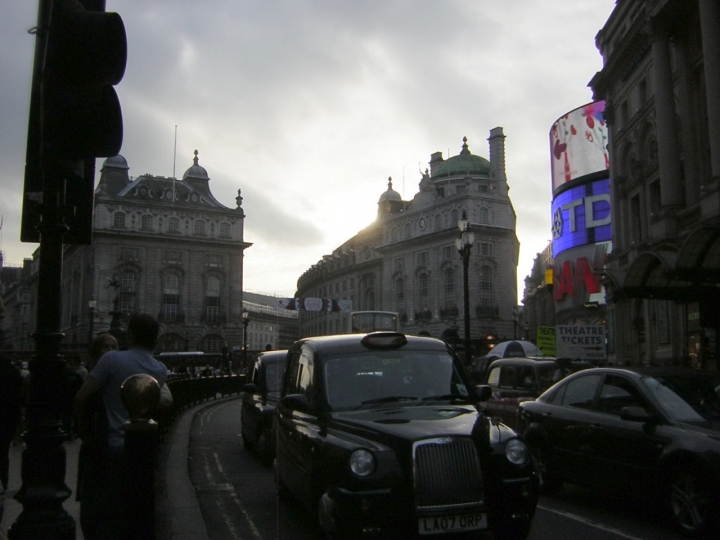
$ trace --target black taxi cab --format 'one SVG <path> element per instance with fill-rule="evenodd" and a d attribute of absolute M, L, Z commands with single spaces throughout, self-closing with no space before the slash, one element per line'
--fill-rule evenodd
<path fill-rule="evenodd" d="M 402 335 L 394 332 L 304 338 L 290 348 L 279 401 L 276 409 L 278 494 L 283 498 L 294 498 L 315 514 L 327 538 L 385 537 L 404 538 L 440 537 L 491 531 L 496 539 L 526 539 L 537 504 L 538 488 L 534 465 L 523 440 L 512 430 L 485 415 L 478 403 L 490 396 L 488 387 L 472 387 L 463 366 L 452 349 L 440 340 Z"/>
<path fill-rule="evenodd" d="M 487 411 L 496 419 L 515 429 L 519 405 L 525 401 L 533 400 L 556 383 L 571 373 L 595 367 L 591 364 L 583 361 L 566 358 L 523 358 L 517 357 L 494 360 L 490 365 L 483 382 L 492 389 L 492 396 L 483 404 Z"/>
<path fill-rule="evenodd" d="M 262 352 L 254 362 L 249 382 L 244 385 L 241 412 L 241 434 L 244 446 L 247 450 L 254 450 L 263 464 L 271 465 L 274 458 L 275 439 L 273 425 L 273 417 L 277 401 L 287 354 L 287 350 Z"/>

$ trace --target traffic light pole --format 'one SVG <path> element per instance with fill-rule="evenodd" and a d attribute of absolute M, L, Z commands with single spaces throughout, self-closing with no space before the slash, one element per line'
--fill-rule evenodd
<path fill-rule="evenodd" d="M 42 300 L 42 308 L 37 310 L 37 330 L 33 335 L 36 345 L 36 353 L 30 362 L 29 393 L 26 414 L 25 448 L 22 457 L 22 485 L 15 498 L 23 505 L 23 511 L 8 532 L 9 540 L 34 540 L 40 538 L 54 540 L 74 540 L 76 536 L 76 523 L 61 505 L 72 493 L 65 483 L 66 459 L 61 419 L 62 401 L 69 398 L 64 393 L 65 361 L 60 352 L 60 343 L 64 336 L 59 330 L 61 318 L 62 239 L 66 229 L 59 202 L 62 179 L 51 174 L 44 178 L 43 202 L 38 280 L 38 298 Z"/>
<path fill-rule="evenodd" d="M 43 303 L 37 310 L 36 350 L 29 366 L 29 392 L 26 413 L 25 448 L 23 452 L 21 471 L 22 485 L 15 497 L 23 506 L 23 511 L 8 532 L 9 540 L 75 540 L 77 524 L 61 505 L 72 494 L 65 482 L 66 469 L 65 434 L 62 429 L 62 411 L 74 398 L 67 393 L 65 361 L 60 353 L 61 323 L 63 242 L 89 244 L 91 240 L 95 157 L 116 156 L 122 145 L 122 113 L 113 86 L 122 79 L 126 65 L 127 45 L 124 24 L 117 14 L 104 12 L 105 0 L 39 0 L 38 17 L 28 133 L 21 238 L 23 242 L 39 242 L 38 300 Z"/>

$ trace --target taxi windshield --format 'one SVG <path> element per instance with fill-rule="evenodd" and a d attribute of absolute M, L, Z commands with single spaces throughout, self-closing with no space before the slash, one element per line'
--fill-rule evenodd
<path fill-rule="evenodd" d="M 447 399 L 467 397 L 468 393 L 463 381 L 453 362 L 452 356 L 444 352 L 410 351 L 370 351 L 349 355 L 337 356 L 325 362 L 324 375 L 327 400 L 332 410 L 349 410 L 384 405 L 390 403 L 413 401 L 426 402 L 435 398 Z"/>

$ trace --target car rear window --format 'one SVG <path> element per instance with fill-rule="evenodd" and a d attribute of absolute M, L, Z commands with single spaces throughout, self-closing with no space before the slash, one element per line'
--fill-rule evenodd
<path fill-rule="evenodd" d="M 672 418 L 679 421 L 694 422 L 705 420 L 716 420 L 720 418 L 720 399 L 714 390 L 713 384 L 708 380 L 696 377 L 676 375 L 655 378 L 651 377 L 643 377 L 643 382 L 655 395 L 664 411 Z"/>

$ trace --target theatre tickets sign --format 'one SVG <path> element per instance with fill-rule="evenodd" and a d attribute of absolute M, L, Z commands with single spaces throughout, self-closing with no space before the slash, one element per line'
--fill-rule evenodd
<path fill-rule="evenodd" d="M 594 362 L 598 362 L 607 358 L 606 335 L 606 329 L 604 325 L 558 325 L 555 327 L 556 341 L 556 353 L 558 357 L 566 357 Z"/>

